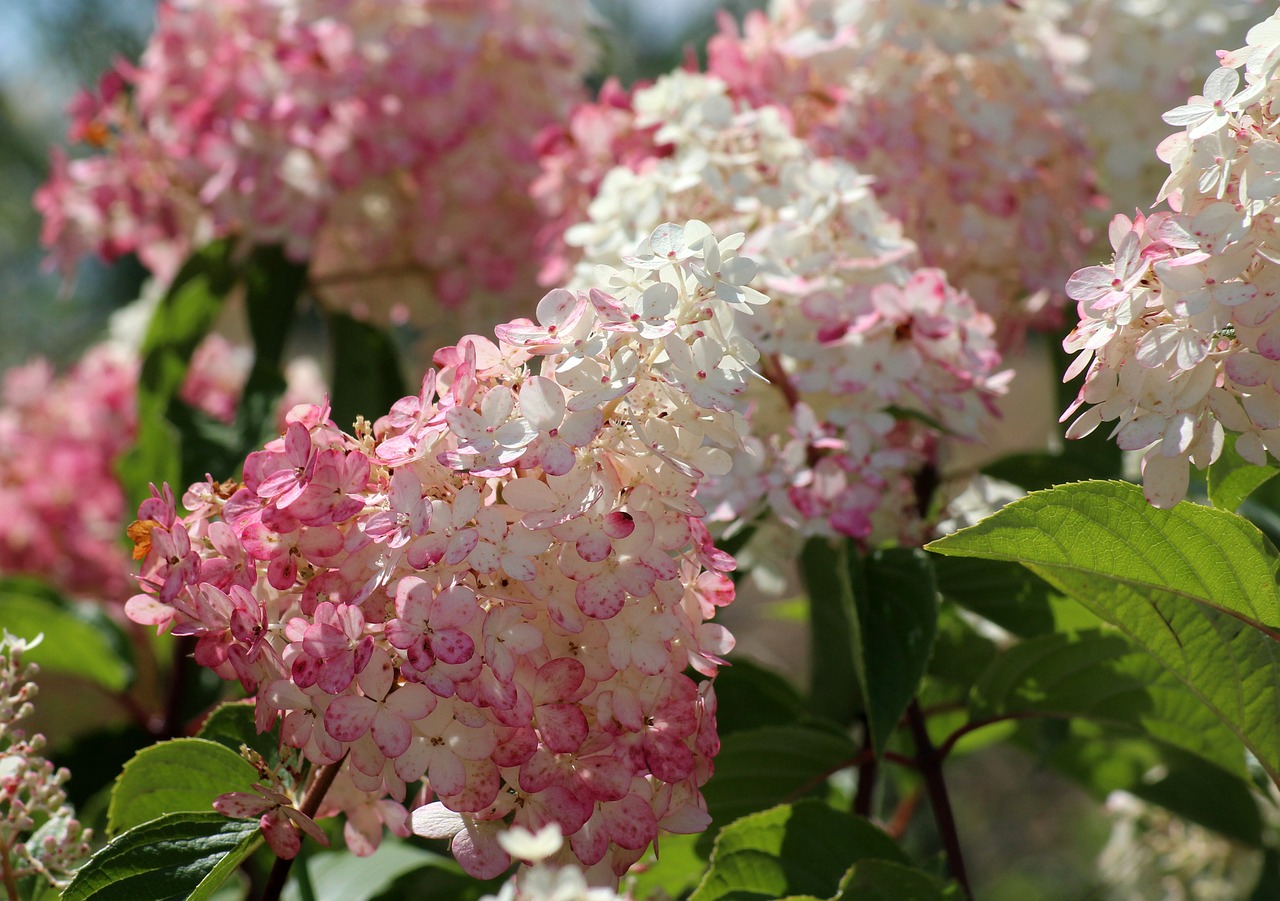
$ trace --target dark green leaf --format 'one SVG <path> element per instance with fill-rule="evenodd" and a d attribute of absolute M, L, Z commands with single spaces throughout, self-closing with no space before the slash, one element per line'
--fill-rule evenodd
<path fill-rule="evenodd" d="M 41 634 L 45 636 L 41 644 L 23 654 L 24 661 L 37 664 L 47 672 L 55 672 L 87 678 L 110 691 L 124 691 L 132 677 L 132 667 L 121 655 L 118 628 L 98 610 L 82 611 L 79 605 L 70 604 L 47 586 L 37 580 L 19 577 L 0 579 L 0 621 L 6 630 L 19 637 L 30 640 Z"/>
<path fill-rule="evenodd" d="M 853 742 L 845 733 L 833 729 L 796 725 L 735 732 L 725 737 L 715 763 L 715 777 L 702 789 L 716 827 L 728 823 L 747 813 L 751 813 L 823 788 L 827 776 L 850 763 L 857 752 Z"/>
<path fill-rule="evenodd" d="M 708 872 L 689 901 L 718 901 L 725 898 L 744 899 L 752 898 L 777 899 L 792 895 L 809 895 L 823 899 L 835 895 L 851 864 L 872 858 L 903 864 L 908 862 L 893 841 L 869 821 L 831 808 L 817 801 L 805 801 L 792 805 L 784 805 L 739 819 L 722 829 L 715 843 Z"/>
<path fill-rule="evenodd" d="M 299 298 L 306 286 L 306 265 L 289 261 L 279 246 L 256 248 L 244 268 L 247 318 L 255 352 L 254 362 L 237 410 L 236 431 L 241 458 L 276 435 L 276 408 L 286 388 L 283 372 L 285 346 L 294 321 Z"/>
<path fill-rule="evenodd" d="M 120 461 L 118 470 L 133 509 L 149 495 L 149 483 L 178 483 L 182 477 L 179 434 L 168 418 L 171 403 L 181 389 L 193 352 L 212 326 L 236 280 L 236 268 L 232 261 L 232 245 L 228 239 L 211 244 L 190 258 L 180 271 L 154 313 L 142 350 L 142 365 L 138 388 L 139 430 L 134 446 Z"/>
<path fill-rule="evenodd" d="M 858 668 L 864 675 L 862 688 L 872 745 L 878 755 L 883 754 L 890 736 L 918 689 L 929 659 L 936 630 L 938 611 L 937 591 L 930 560 L 922 550 L 901 548 L 875 552 L 863 561 L 862 578 L 853 580 L 861 643 Z M 848 557 L 852 563 L 857 555 L 851 546 Z"/>
<path fill-rule="evenodd" d="M 383 414 L 398 400 L 407 394 L 394 342 L 384 330 L 341 313 L 331 313 L 328 319 L 331 340 L 333 367 L 332 419 L 342 428 L 349 429 L 359 414 L 372 421 Z"/>
<path fill-rule="evenodd" d="M 255 768 L 233 751 L 218 743 L 200 738 L 183 738 L 156 744 L 139 752 L 124 768 L 116 782 L 108 814 L 110 831 L 118 834 L 167 813 L 211 811 L 214 800 L 220 795 L 233 791 L 250 791 L 259 777 Z"/>
<path fill-rule="evenodd" d="M 1080 717 L 1134 730 L 1197 753 L 1242 778 L 1246 777 L 1245 760 L 1238 742 L 1228 728 L 1179 681 L 1148 654 L 1136 652 L 1124 636 L 1093 631 L 1070 636 L 1053 634 L 1034 638 L 1008 649 L 995 660 L 973 687 L 969 697 L 972 722 L 1033 715 L 1062 718 Z"/>
<path fill-rule="evenodd" d="M 171 813 L 134 828 L 119 836 L 93 856 L 77 873 L 63 895 L 63 901 L 207 901 L 218 887 L 262 842 L 257 821 L 229 818 L 212 813 Z"/>
<path fill-rule="evenodd" d="M 801 553 L 801 573 L 808 593 L 810 610 L 810 653 L 811 671 L 810 708 L 816 714 L 846 725 L 852 721 L 860 707 L 859 686 L 863 680 L 856 667 L 860 646 L 854 593 L 846 545 L 815 536 L 806 542 Z"/>
<path fill-rule="evenodd" d="M 278 723 L 277 728 L 264 733 L 257 733 L 253 701 L 237 701 L 222 704 L 212 711 L 201 726 L 197 737 L 217 742 L 239 755 L 240 746 L 245 745 L 262 755 L 269 763 L 278 760 L 279 750 Z"/>
<path fill-rule="evenodd" d="M 945 889 L 935 877 L 920 870 L 894 861 L 873 859 L 861 861 L 855 864 L 833 901 L 945 901 L 964 897 L 956 886 L 951 890 Z"/>
<path fill-rule="evenodd" d="M 1207 477 L 1209 498 L 1215 507 L 1229 511 L 1236 511 L 1248 496 L 1275 476 L 1280 470 L 1273 466 L 1258 466 L 1248 463 L 1235 449 L 1236 435 L 1228 433 L 1220 457 L 1209 468 Z"/>
<path fill-rule="evenodd" d="M 1275 781 L 1280 782 L 1280 601 L 1276 590 L 1280 556 L 1253 524 L 1228 512 L 1186 503 L 1167 511 L 1149 507 L 1137 486 L 1128 483 L 1088 482 L 1037 492 L 1004 508 L 980 524 L 930 544 L 930 549 L 943 554 L 1018 561 L 1119 629 L 1170 669 L 1237 734 Z"/>
<path fill-rule="evenodd" d="M 945 598 L 949 599 L 1019 637 L 1028 637 L 1054 631 L 1054 620 L 1050 597 L 1053 593 L 1049 586 L 1024 567 L 1008 562 L 956 557 L 938 557 L 933 561 L 939 590 Z"/>
<path fill-rule="evenodd" d="M 805 701 L 790 683 L 778 674 L 749 660 L 731 659 L 732 666 L 721 668 L 715 682 L 718 733 L 723 737 L 733 732 L 767 726 L 794 724 L 806 714 Z"/>

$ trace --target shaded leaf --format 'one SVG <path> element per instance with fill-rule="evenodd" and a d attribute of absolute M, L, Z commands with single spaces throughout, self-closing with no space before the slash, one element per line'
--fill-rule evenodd
<path fill-rule="evenodd" d="M 211 712 L 202 724 L 197 737 L 221 744 L 238 755 L 241 745 L 245 745 L 258 752 L 271 764 L 279 759 L 278 721 L 276 729 L 261 733 L 256 732 L 254 701 L 237 701 L 223 703 Z"/>
<path fill-rule="evenodd" d="M 1228 511 L 1236 511 L 1246 498 L 1273 478 L 1280 470 L 1273 466 L 1257 466 L 1249 463 L 1235 450 L 1236 436 L 1228 432 L 1221 455 L 1208 469 L 1207 478 L 1209 499 L 1215 507 Z"/>
<path fill-rule="evenodd" d="M 859 686 L 864 679 L 856 667 L 861 639 L 857 631 L 857 615 L 847 545 L 816 536 L 805 543 L 801 556 L 801 574 L 808 592 L 810 613 L 810 709 L 815 714 L 845 725 L 851 722 L 861 707 Z"/>
<path fill-rule="evenodd" d="M 1251 523 L 1234 514 L 1185 502 L 1168 511 L 1150 508 L 1137 485 L 1112 482 L 1086 482 L 1038 492 L 1008 506 L 977 525 L 932 543 L 928 549 L 944 554 L 1018 561 L 1119 629 L 1176 674 L 1247 745 L 1273 780 L 1280 782 L 1280 604 L 1276 580 L 1280 562 L 1275 549 Z"/>
<path fill-rule="evenodd" d="M 742 815 L 771 807 L 782 801 L 822 788 L 828 775 L 850 763 L 857 751 L 851 739 L 842 732 L 817 726 L 798 725 L 739 731 L 726 736 L 715 762 L 715 777 L 702 789 L 715 827 L 731 822 Z"/>
<path fill-rule="evenodd" d="M 214 242 L 192 256 L 180 270 L 153 315 L 142 349 L 142 364 L 138 386 L 138 433 L 133 447 L 120 459 L 118 470 L 132 509 L 148 496 L 150 482 L 178 484 L 182 474 L 178 432 L 168 418 L 171 402 L 176 398 L 186 376 L 192 354 L 213 325 L 236 278 L 230 240 Z"/>
<path fill-rule="evenodd" d="M 860 641 L 858 670 L 863 674 L 862 688 L 872 746 L 878 755 L 883 754 L 890 736 L 918 689 L 929 659 L 937 627 L 938 601 L 932 566 L 927 554 L 917 549 L 901 548 L 877 551 L 862 561 L 862 578 L 853 578 Z M 851 564 L 857 557 L 851 547 L 849 557 Z"/>
<path fill-rule="evenodd" d="M 400 370 L 396 346 L 384 329 L 341 313 L 331 313 L 328 318 L 334 371 L 332 382 L 332 419 L 341 427 L 348 430 L 359 414 L 371 420 L 381 415 L 407 393 Z"/>
<path fill-rule="evenodd" d="M 1048 585 L 1024 567 L 1009 562 L 959 557 L 938 557 L 933 561 L 939 591 L 943 596 L 1019 637 L 1029 637 L 1054 631 L 1054 619 L 1050 599 L 1052 591 Z"/>
<path fill-rule="evenodd" d="M 716 839 L 708 871 L 689 901 L 718 901 L 723 898 L 782 898 L 792 894 L 828 898 L 836 894 L 851 864 L 872 858 L 907 864 L 904 855 L 887 835 L 867 820 L 834 809 L 816 801 L 805 801 L 792 805 L 784 805 L 744 817 L 724 827 Z"/>
<path fill-rule="evenodd" d="M 123 691 L 132 679 L 132 667 L 122 655 L 117 626 L 97 608 L 69 603 L 45 584 L 34 579 L 16 577 L 0 579 L 0 623 L 12 634 L 30 641 L 42 633 L 45 637 L 39 645 L 23 654 L 24 661 L 38 664 L 44 671 L 68 674 L 88 679 L 111 691 Z"/>
<path fill-rule="evenodd" d="M 795 723 L 805 715 L 806 709 L 804 700 L 791 684 L 780 675 L 749 660 L 731 659 L 732 666 L 722 668 L 716 677 L 715 688 L 717 703 L 717 731 L 722 738 L 732 732 L 768 726 L 777 726 Z"/>

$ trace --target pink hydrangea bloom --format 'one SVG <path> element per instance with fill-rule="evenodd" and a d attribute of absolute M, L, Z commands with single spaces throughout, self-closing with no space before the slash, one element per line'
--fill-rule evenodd
<path fill-rule="evenodd" d="M 631 247 L 661 220 L 691 210 L 719 230 L 747 233 L 746 251 L 771 263 L 763 269 L 739 267 L 716 287 L 725 294 L 761 285 L 774 302 L 741 320 L 740 327 L 765 356 L 763 371 L 772 384 L 756 383 L 747 396 L 751 452 L 740 455 L 731 472 L 720 470 L 702 493 L 717 521 L 751 518 L 763 505 L 802 534 L 847 534 L 871 543 L 922 540 L 930 525 L 922 512 L 931 502 L 918 488 L 922 474 L 944 465 L 947 440 L 979 440 L 1004 387 L 993 321 L 937 269 L 914 269 L 920 258 L 898 222 L 881 210 L 868 179 L 840 159 L 820 157 L 796 132 L 792 111 L 769 105 L 754 107 L 735 97 L 717 77 L 679 70 L 632 94 L 633 127 L 651 132 L 663 151 L 638 167 L 618 165 L 605 174 L 584 220 L 566 230 L 565 245 L 580 247 L 579 277 L 585 284 L 595 264 Z M 656 292 L 648 301 L 659 310 L 664 300 Z M 698 388 L 710 396 L 715 386 L 708 382 Z"/>
<path fill-rule="evenodd" d="M 1077 301 L 1080 321 L 1063 346 L 1078 355 L 1065 377 L 1085 374 L 1084 386 L 1062 419 L 1077 415 L 1067 437 L 1082 437 L 1104 422 L 1115 422 L 1112 433 L 1121 449 L 1143 453 L 1142 465 L 1145 496 L 1156 506 L 1171 507 L 1186 495 L 1190 466 L 1206 467 L 1221 454 L 1227 430 L 1237 434 L 1236 448 L 1246 460 L 1261 466 L 1280 451 L 1280 320 L 1276 317 L 1280 270 L 1274 261 L 1275 221 L 1269 210 L 1280 194 L 1280 130 L 1269 112 L 1280 93 L 1280 17 L 1280 13 L 1250 30 L 1246 47 L 1219 55 L 1225 64 L 1209 75 L 1200 94 L 1166 113 L 1165 122 L 1185 128 L 1162 142 L 1157 152 L 1171 170 L 1158 196 L 1164 207 L 1148 217 L 1116 215 L 1110 228 L 1113 262 L 1078 271 L 1067 284 L 1068 294 Z"/>
<path fill-rule="evenodd" d="M 659 226 L 623 269 L 600 268 L 598 285 L 588 290 L 553 289 L 537 307 L 537 320 L 519 319 L 440 351 L 417 396 L 402 399 L 382 418 L 347 435 L 329 420 L 328 408 L 303 404 L 290 413 L 285 433 L 246 460 L 243 484 L 230 497 L 196 484 L 183 517 L 163 490 L 138 512 L 150 522 L 150 545 L 128 613 L 133 620 L 197 638 L 197 659 L 255 694 L 261 729 L 280 719 L 283 741 L 315 764 L 342 766 L 321 810 L 347 813 L 349 848 L 371 854 L 385 825 L 403 831 L 410 785 L 423 780 L 449 830 L 415 812 L 416 831 L 449 836 L 460 864 L 474 876 L 494 876 L 511 862 L 494 837 L 509 824 L 533 830 L 557 823 L 579 862 L 620 877 L 661 831 L 697 831 L 709 822 L 700 792 L 716 749 L 714 692 L 684 672 L 713 676 L 733 638 L 707 621 L 732 595 L 732 558 L 709 547 L 698 493 L 709 472 L 723 472 L 740 442 L 736 406 L 758 357 L 739 333 L 732 313 L 766 301 L 737 283 L 755 264 L 737 254 L 742 235 L 717 240 L 703 222 Z M 243 797 L 229 813 L 264 817 L 263 826 L 289 852 L 296 837 L 285 806 Z M 242 555 L 253 561 L 243 583 L 224 591 L 207 580 Z"/>
<path fill-rule="evenodd" d="M 64 270 L 90 250 L 108 257 L 135 251 L 160 280 L 168 281 L 191 252 L 212 239 L 231 234 L 256 245 L 283 244 L 293 259 L 310 261 L 312 284 L 326 303 L 361 314 L 423 316 L 440 305 L 500 303 L 533 282 L 531 240 L 537 220 L 525 187 L 537 170 L 532 138 L 577 100 L 590 49 L 583 6 L 518 0 L 418 0 L 358 4 L 329 0 L 285 4 L 254 0 L 208 3 L 174 0 L 158 7 L 156 31 L 138 66 L 120 64 L 105 76 L 95 95 L 84 94 L 73 104 L 71 138 L 104 151 L 73 161 L 55 153 L 52 177 L 35 198 L 45 218 L 43 240 Z"/>
<path fill-rule="evenodd" d="M 735 95 L 797 108 L 797 125 L 807 141 L 824 153 L 844 158 L 875 179 L 876 197 L 917 245 L 924 264 L 940 268 L 998 322 L 1002 347 L 1015 342 L 1025 326 L 1046 327 L 1061 322 L 1061 283 L 1089 244 L 1084 215 L 1097 202 L 1091 160 L 1059 57 L 1059 33 L 1036 5 L 999 2 L 943 3 L 926 0 L 821 3 L 793 0 L 776 5 L 771 20 L 753 13 L 742 37 L 727 18 L 709 48 L 709 71 L 726 80 Z"/>

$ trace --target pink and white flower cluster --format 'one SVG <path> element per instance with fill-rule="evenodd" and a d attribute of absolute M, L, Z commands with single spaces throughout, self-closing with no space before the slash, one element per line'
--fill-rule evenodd
<path fill-rule="evenodd" d="M 1280 96 L 1280 13 L 1249 30 L 1247 47 L 1219 54 L 1223 65 L 1207 78 L 1202 93 L 1164 114 L 1165 122 L 1185 129 L 1162 142 L 1157 152 L 1171 170 L 1157 198 L 1166 207 L 1148 216 L 1116 216 L 1109 231 L 1115 254 L 1111 263 L 1079 270 L 1066 286 L 1078 304 L 1080 322 L 1063 344 L 1078 355 L 1065 378 L 1085 373 L 1084 386 L 1062 419 L 1079 414 L 1066 434 L 1080 438 L 1104 422 L 1115 422 L 1112 433 L 1122 449 L 1141 452 L 1145 495 L 1155 506 L 1170 507 L 1186 496 L 1191 463 L 1203 469 L 1220 456 L 1227 430 L 1238 434 L 1235 447 L 1246 460 L 1261 465 L 1280 451 L 1280 273 L 1275 203 L 1280 194 L 1280 126 L 1274 113 Z"/>
<path fill-rule="evenodd" d="M 733 597 L 732 558 L 710 544 L 697 491 L 708 476 L 725 474 L 744 427 L 734 409 L 758 356 L 738 331 L 732 311 L 766 299 L 740 285 L 754 263 L 736 254 L 742 235 L 717 240 L 701 222 L 660 226 L 623 269 L 599 267 L 597 287 L 553 290 L 538 303 L 536 321 L 521 318 L 496 328 L 497 343 L 475 335 L 438 352 L 417 396 L 402 399 L 376 423 L 357 422 L 354 435 L 338 430 L 325 406 L 300 406 L 289 415 L 286 433 L 246 459 L 242 484 L 193 484 L 180 517 L 167 487 L 141 506 L 136 534 L 146 552 L 138 593 L 125 607 L 131 619 L 195 638 L 195 659 L 255 694 L 260 728 L 280 722 L 282 740 L 319 767 L 342 767 L 321 812 L 346 812 L 348 847 L 369 854 L 386 827 L 405 835 L 409 786 L 423 779 L 437 800 L 414 820 L 448 821 L 457 860 L 474 876 L 495 876 L 511 863 L 495 836 L 512 823 L 532 830 L 558 823 L 576 860 L 618 877 L 660 833 L 704 829 L 709 819 L 700 794 L 717 750 L 714 691 L 684 675 L 687 667 L 711 676 L 733 643 L 727 631 L 707 620 Z"/>
<path fill-rule="evenodd" d="M 1002 348 L 1015 344 L 1025 328 L 1051 326 L 1060 321 L 1061 283 L 1089 244 L 1084 215 L 1095 200 L 1091 162 L 1079 121 L 1071 116 L 1071 97 L 1058 56 L 1060 37 L 1047 17 L 1007 2 L 939 0 L 845 0 L 833 3 L 792 0 L 775 4 L 770 16 L 750 14 L 741 35 L 729 19 L 709 45 L 708 71 L 726 81 L 733 96 L 787 107 L 795 112 L 798 133 L 822 155 L 841 157 L 872 177 L 878 201 L 917 245 L 923 264 L 941 269 L 997 321 Z"/>
<path fill-rule="evenodd" d="M 773 301 L 753 316 L 741 316 L 740 327 L 765 356 L 764 371 L 772 385 L 761 384 L 747 395 L 752 452 L 741 454 L 732 471 L 703 490 L 716 520 L 751 519 L 766 503 L 777 517 L 803 534 L 847 534 L 870 542 L 923 540 L 930 497 L 917 488 L 922 473 L 941 466 L 943 434 L 971 440 L 981 437 L 1008 376 L 999 375 L 994 323 L 936 269 L 916 269 L 918 254 L 898 223 L 880 209 L 869 181 L 841 159 L 820 157 L 795 134 L 792 111 L 773 105 L 754 107 L 733 96 L 724 82 L 714 76 L 679 71 L 633 93 L 630 134 L 648 134 L 661 151 L 636 168 L 624 162 L 605 173 L 584 220 L 565 231 L 566 245 L 581 247 L 580 280 L 590 279 L 593 263 L 610 258 L 668 216 L 694 214 L 718 230 L 748 233 L 746 251 L 769 261 L 766 267 L 736 270 L 729 279 L 736 287 L 759 283 Z"/>
<path fill-rule="evenodd" d="M 63 789 L 71 774 L 64 768 L 56 769 L 42 754 L 46 740 L 38 734 L 29 738 L 14 723 L 32 714 L 37 685 L 32 681 L 38 669 L 35 664 L 22 664 L 23 655 L 42 640 L 25 641 L 6 632 L 0 635 L 0 863 L 6 888 L 15 891 L 19 880 L 37 875 L 54 887 L 65 887 L 71 873 L 88 857 L 92 831 L 80 825 Z"/>
<path fill-rule="evenodd" d="M 585 6 L 525 0 L 307 0 L 299 2 L 170 0 L 159 5 L 156 31 L 138 66 L 121 63 L 103 78 L 96 95 L 82 94 L 73 105 L 72 139 L 106 152 L 72 161 L 56 154 L 53 176 L 35 200 L 45 217 L 43 240 L 65 270 L 85 253 L 136 253 L 161 281 L 168 281 L 191 252 L 213 239 L 232 234 L 256 245 L 282 244 L 294 260 L 309 260 L 313 284 L 325 302 L 361 313 L 423 316 L 438 303 L 455 308 L 474 295 L 509 300 L 533 282 L 531 240 L 538 220 L 525 186 L 538 170 L 532 142 L 539 128 L 560 119 L 581 92 L 581 75 L 591 60 Z"/>
<path fill-rule="evenodd" d="M 1090 242 L 1085 215 L 1097 203 L 1091 161 L 1080 120 L 1071 114 L 1075 95 L 1063 49 L 1065 38 L 1046 11 L 994 0 L 888 0 L 788 1 L 748 15 L 741 32 L 728 15 L 708 46 L 708 72 L 727 84 L 729 96 L 754 108 L 776 106 L 786 110 L 794 132 L 820 156 L 843 159 L 874 178 L 875 197 L 917 246 L 924 264 L 941 269 L 997 321 L 1002 349 L 1017 343 L 1027 326 L 1052 326 L 1061 322 L 1061 285 Z M 667 130 L 628 116 L 626 97 L 613 90 L 598 103 L 575 110 L 568 125 L 543 137 L 543 170 L 534 192 L 551 221 L 540 241 L 552 273 L 559 273 L 575 253 L 556 240 L 572 224 L 575 205 L 581 218 L 607 166 L 624 166 L 641 175 L 670 152 Z"/>

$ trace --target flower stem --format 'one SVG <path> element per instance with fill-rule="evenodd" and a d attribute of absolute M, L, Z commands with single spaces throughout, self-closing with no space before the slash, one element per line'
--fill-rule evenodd
<path fill-rule="evenodd" d="M 955 821 L 942 771 L 943 758 L 929 737 L 925 718 L 917 700 L 912 700 L 906 712 L 908 724 L 916 746 L 916 759 L 933 812 L 946 857 L 949 871 L 961 888 L 966 898 L 973 898 L 969 883 Z"/>
<path fill-rule="evenodd" d="M 333 783 L 345 760 L 345 757 L 336 762 L 322 767 L 316 770 L 298 806 L 299 812 L 308 817 L 314 817 L 325 795 Z M 260 901 L 278 901 L 286 882 L 293 859 L 277 858 L 271 870 Z"/>

